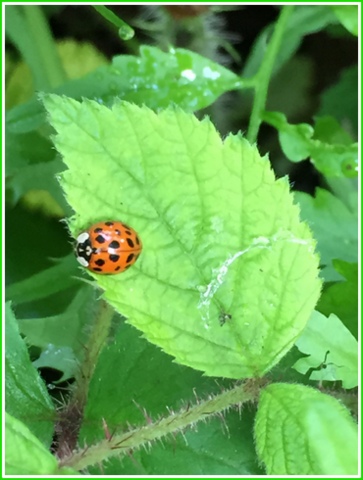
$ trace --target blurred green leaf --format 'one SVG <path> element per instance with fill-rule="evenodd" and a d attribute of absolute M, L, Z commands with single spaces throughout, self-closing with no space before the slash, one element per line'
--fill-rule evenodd
<path fill-rule="evenodd" d="M 77 475 L 80 473 L 68 467 L 58 468 L 58 461 L 42 444 L 32 433 L 25 424 L 10 415 L 6 413 L 5 422 L 5 440 L 6 444 L 5 455 L 5 471 L 6 475 L 26 476 L 33 475 L 53 476 L 56 475 Z"/>
<path fill-rule="evenodd" d="M 7 36 L 17 48 L 26 62 L 31 66 L 34 79 L 34 81 L 38 89 L 45 89 L 49 86 L 48 81 L 44 72 L 43 65 L 39 56 L 37 48 L 34 48 L 34 38 L 30 29 L 26 18 L 24 15 L 24 7 L 21 5 L 7 5 L 5 9 L 6 20 L 5 24 L 6 34 Z M 33 8 L 28 6 L 27 8 Z"/>
<path fill-rule="evenodd" d="M 25 423 L 42 444 L 49 448 L 52 441 L 54 414 L 54 407 L 45 386 L 38 373 L 31 363 L 29 357 L 26 346 L 19 333 L 17 323 L 11 308 L 10 303 L 7 303 L 5 308 L 6 320 L 6 334 L 5 343 L 6 347 L 5 358 L 5 382 L 6 386 L 5 393 L 6 411 Z"/>
<path fill-rule="evenodd" d="M 162 108 L 175 104 L 187 111 L 195 111 L 206 107 L 214 102 L 219 96 L 228 91 L 243 88 L 244 83 L 238 76 L 216 63 L 188 50 L 180 49 L 172 49 L 167 53 L 163 52 L 155 47 L 141 46 L 139 57 L 127 55 L 115 57 L 111 66 L 104 66 L 80 79 L 70 81 L 53 91 L 58 94 L 63 94 L 77 99 L 86 98 L 94 99 L 101 104 L 112 105 L 117 98 L 155 109 Z M 45 111 L 36 99 L 14 108 L 7 113 L 6 121 L 9 129 L 14 133 L 22 133 L 34 130 L 45 122 Z"/>
<path fill-rule="evenodd" d="M 261 394 L 256 418 L 255 429 L 256 448 L 260 459 L 266 466 L 267 475 L 335 475 L 358 475 L 358 429 L 349 412 L 339 401 L 314 389 L 302 385 L 282 384 L 273 384 L 265 388 Z"/>
<path fill-rule="evenodd" d="M 60 186 L 57 180 L 57 175 L 65 168 L 58 157 L 56 159 L 46 162 L 29 165 L 20 169 L 6 182 L 6 188 L 12 190 L 14 203 L 16 202 L 27 192 L 35 189 L 48 191 L 57 203 L 62 207 L 64 212 L 71 214 L 70 210 L 64 199 Z"/>
<path fill-rule="evenodd" d="M 335 119 L 331 117 L 322 119 L 318 123 L 318 129 L 316 133 L 314 128 L 307 124 L 302 124 L 292 125 L 288 123 L 284 114 L 277 112 L 264 112 L 262 116 L 263 120 L 278 130 L 279 138 L 282 150 L 290 161 L 297 162 L 304 160 L 309 157 L 316 168 L 322 173 L 327 176 L 336 177 L 344 176 L 349 177 L 357 177 L 358 165 L 358 143 L 347 143 L 349 136 L 339 125 Z M 320 140 L 316 135 L 320 133 L 325 141 Z"/>
<path fill-rule="evenodd" d="M 6 423 L 5 427 L 6 439 L 6 475 L 21 475 L 44 474 L 54 473 L 57 469 L 57 461 L 44 446 L 31 432 L 26 425 L 10 415 L 6 412 Z"/>
<path fill-rule="evenodd" d="M 105 57 L 91 44 L 77 41 L 69 39 L 56 42 L 56 48 L 66 74 L 69 80 L 82 77 L 88 73 L 92 72 L 98 67 L 109 63 Z M 26 102 L 32 98 L 34 93 L 34 84 L 30 69 L 25 62 L 19 61 L 16 65 L 6 83 L 6 89 L 5 93 L 6 99 L 6 110 Z"/>
<path fill-rule="evenodd" d="M 318 248 L 321 258 L 321 265 L 325 266 L 321 274 L 326 281 L 342 280 L 342 277 L 336 273 L 332 266 L 332 259 L 340 259 L 349 262 L 356 262 L 358 255 L 358 230 L 357 225 L 358 221 L 357 212 L 358 206 L 357 197 L 355 197 L 355 211 L 348 208 L 344 203 L 329 192 L 321 188 L 317 188 L 315 198 L 307 194 L 300 192 L 295 192 L 294 195 L 301 208 L 301 216 L 311 227 L 318 242 Z"/>
<path fill-rule="evenodd" d="M 338 282 L 328 286 L 323 292 L 316 309 L 327 316 L 333 313 L 337 315 L 357 340 L 358 338 L 358 267 L 358 263 L 350 263 L 339 260 L 333 260 L 333 265 L 336 271 L 345 277 L 347 281 Z"/>
<path fill-rule="evenodd" d="M 348 389 L 358 386 L 358 346 L 357 341 L 336 315 L 331 314 L 329 318 L 315 310 L 302 334 L 296 342 L 296 345 L 300 351 L 308 356 L 298 360 L 293 367 L 299 372 L 305 374 L 312 368 L 309 378 L 313 380 L 324 381 L 342 381 L 343 388 Z"/>
<path fill-rule="evenodd" d="M 40 5 L 17 5 L 15 6 L 7 5 L 5 26 L 7 35 L 19 51 L 25 61 L 31 69 L 36 90 L 46 91 L 62 83 L 65 79 L 65 77 L 56 48 L 55 43 L 42 9 Z"/>
<path fill-rule="evenodd" d="M 80 357 L 83 352 L 83 346 L 85 342 L 85 326 L 89 321 L 94 312 L 93 312 L 96 293 L 94 289 L 88 286 L 84 286 L 77 292 L 69 306 L 65 311 L 58 315 L 51 317 L 24 319 L 19 319 L 19 328 L 21 333 L 25 336 L 28 343 L 32 345 L 45 349 L 51 344 L 56 347 L 67 347 L 71 349 Z"/>
<path fill-rule="evenodd" d="M 54 159 L 55 153 L 52 147 L 50 140 L 42 136 L 36 131 L 24 134 L 13 134 L 6 129 L 5 156 L 6 154 L 5 172 L 7 177 L 18 174 L 21 169 L 29 166 L 30 165 L 46 163 Z"/>
<path fill-rule="evenodd" d="M 358 36 L 358 17 L 359 19 L 358 5 L 331 5 L 331 7 L 337 17 L 343 26 L 354 36 Z"/>
<path fill-rule="evenodd" d="M 326 116 L 322 117 L 315 117 L 314 134 L 313 138 L 329 144 L 335 144 L 350 145 L 352 142 L 352 137 L 341 127 L 339 123 L 334 117 L 330 116 Z"/>
<path fill-rule="evenodd" d="M 357 138 L 358 131 L 358 66 L 352 66 L 352 67 L 345 69 L 342 73 L 339 81 L 327 89 L 323 93 L 321 99 L 321 107 L 318 113 L 319 116 L 326 115 L 333 115 L 337 120 L 343 124 L 348 124 L 352 131 L 352 135 Z"/>
<path fill-rule="evenodd" d="M 168 109 L 157 115 L 150 110 L 126 103 L 114 105 L 112 110 L 89 101 L 82 103 L 52 95 L 44 99 L 58 136 L 55 142 L 69 168 L 63 175 L 62 185 L 76 215 L 70 221 L 70 231 L 76 233 L 98 220 L 120 218 L 131 224 L 140 235 L 144 246 L 139 262 L 124 274 L 111 276 L 92 274 L 107 300 L 151 341 L 176 357 L 176 361 L 204 371 L 209 375 L 235 378 L 255 376 L 269 370 L 291 347 L 310 316 L 320 292 L 320 282 L 317 277 L 317 257 L 313 254 L 315 243 L 306 225 L 300 222 L 286 179 L 276 181 L 269 163 L 241 136 L 229 136 L 223 143 L 208 118 L 202 122 L 178 109 Z M 120 142 L 119 135 L 120 130 L 128 142 Z M 225 315 L 231 320 L 220 324 Z M 242 208 L 230 209 L 231 204 Z"/>
<path fill-rule="evenodd" d="M 45 269 L 30 277 L 10 285 L 6 289 L 6 298 L 11 300 L 16 303 L 23 303 L 41 299 L 68 288 L 77 285 L 81 281 L 77 277 L 79 274 L 79 268 L 73 253 L 61 259 L 52 267 Z"/>

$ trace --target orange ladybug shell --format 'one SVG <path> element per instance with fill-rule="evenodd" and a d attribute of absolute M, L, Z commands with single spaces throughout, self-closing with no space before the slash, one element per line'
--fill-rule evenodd
<path fill-rule="evenodd" d="M 141 252 L 142 248 L 142 244 L 137 233 L 132 228 L 120 221 L 106 221 L 94 224 L 87 230 L 80 233 L 77 238 L 76 242 L 75 251 L 77 259 L 80 264 L 94 273 L 103 274 L 115 274 L 123 272 L 135 263 Z"/>

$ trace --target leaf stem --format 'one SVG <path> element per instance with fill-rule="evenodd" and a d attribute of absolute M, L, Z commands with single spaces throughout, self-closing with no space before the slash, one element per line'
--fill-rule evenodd
<path fill-rule="evenodd" d="M 265 56 L 259 70 L 254 78 L 255 80 L 255 96 L 250 121 L 247 134 L 247 138 L 250 143 L 255 143 L 257 138 L 258 133 L 261 122 L 261 114 L 265 108 L 269 84 L 273 69 L 274 63 L 278 53 L 287 24 L 289 18 L 293 11 L 294 7 L 290 5 L 288 6 L 283 6 L 279 17 L 277 21 L 270 41 L 267 47 Z"/>

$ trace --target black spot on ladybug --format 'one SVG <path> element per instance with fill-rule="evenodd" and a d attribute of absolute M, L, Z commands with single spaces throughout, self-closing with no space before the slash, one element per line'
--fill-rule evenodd
<path fill-rule="evenodd" d="M 115 232 L 117 235 L 121 235 L 121 234 L 120 230 L 116 229 L 115 228 Z"/>
<path fill-rule="evenodd" d="M 104 230 L 100 227 L 99 227 L 95 229 L 94 228 L 94 233 L 99 233 L 103 231 Z"/>
<path fill-rule="evenodd" d="M 130 263 L 133 259 L 134 258 L 134 254 L 132 252 L 127 258 L 126 263 Z"/>
<path fill-rule="evenodd" d="M 120 247 L 120 243 L 118 241 L 114 240 L 109 244 L 109 248 L 116 249 Z"/>
<path fill-rule="evenodd" d="M 102 269 L 97 267 L 93 267 L 93 269 L 92 267 L 93 271 L 98 272 L 102 272 Z"/>
<path fill-rule="evenodd" d="M 111 254 L 109 256 L 109 260 L 113 262 L 117 262 L 118 261 L 120 257 L 119 255 Z"/>
<path fill-rule="evenodd" d="M 136 240 L 137 245 L 140 245 L 140 241 L 137 235 L 135 238 L 135 242 Z"/>
<path fill-rule="evenodd" d="M 126 241 L 129 246 L 129 247 L 133 248 L 134 246 L 134 244 L 132 240 L 133 239 L 127 238 Z"/>
<path fill-rule="evenodd" d="M 120 268 L 120 266 L 117 266 L 114 270 L 114 271 L 118 271 Z"/>
<path fill-rule="evenodd" d="M 101 244 L 105 243 L 105 239 L 102 235 L 98 235 L 95 239 L 96 242 Z"/>
<path fill-rule="evenodd" d="M 104 265 L 105 263 L 106 262 L 102 259 L 99 259 L 95 261 L 95 264 L 100 267 Z"/>
<path fill-rule="evenodd" d="M 132 235 L 132 232 L 128 230 L 125 230 L 125 233 L 130 236 Z"/>
<path fill-rule="evenodd" d="M 112 226 L 115 224 L 112 222 L 105 222 L 105 225 L 108 226 Z"/>

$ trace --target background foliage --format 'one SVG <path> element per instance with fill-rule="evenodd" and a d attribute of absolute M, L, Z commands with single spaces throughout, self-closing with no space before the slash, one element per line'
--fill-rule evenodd
<path fill-rule="evenodd" d="M 356 425 L 342 403 L 356 416 L 358 318 L 357 147 L 358 125 L 357 8 L 353 6 L 300 6 L 289 9 L 271 6 L 226 7 L 222 6 L 114 6 L 113 13 L 99 6 L 6 6 L 6 297 L 6 344 L 7 474 L 72 474 L 71 461 L 60 466 L 50 451 L 65 459 L 76 443 L 83 446 L 107 439 L 94 450 L 87 467 L 90 474 L 161 475 L 349 474 L 356 473 Z M 268 373 L 265 381 L 271 382 L 253 402 L 235 401 L 217 408 L 207 424 L 200 421 L 200 416 L 186 428 L 179 427 L 162 444 L 139 440 L 139 450 L 121 460 L 116 456 L 103 465 L 115 431 L 129 431 L 176 412 L 184 412 L 235 388 L 237 375 L 217 374 L 227 378 L 205 377 L 191 361 L 179 363 L 145 338 L 121 317 L 108 313 L 111 332 L 103 349 L 94 371 L 87 371 L 89 384 L 76 414 L 70 407 L 79 389 L 79 365 L 87 359 L 85 346 L 91 337 L 94 319 L 101 319 L 99 295 L 80 271 L 72 252 L 73 240 L 63 219 L 73 214 L 58 181 L 66 167 L 53 144 L 54 132 L 38 92 L 62 95 L 77 100 L 90 99 L 105 107 L 116 107 L 120 99 L 158 111 L 172 105 L 201 119 L 207 114 L 222 138 L 241 131 L 250 143 L 256 143 L 262 158 L 266 153 L 285 196 L 280 209 L 268 195 L 258 200 L 267 208 L 288 211 L 290 185 L 302 215 L 317 241 L 322 293 L 305 331 L 282 361 L 255 372 Z M 68 199 L 78 215 L 71 226 L 72 235 L 97 215 L 107 200 L 105 193 L 92 184 L 83 206 L 74 202 L 68 187 Z M 69 169 L 72 144 L 81 189 L 85 190 L 86 156 L 78 156 L 82 140 L 74 131 L 67 137 L 68 151 L 56 143 Z M 68 122 L 72 101 L 47 107 L 55 129 L 60 133 L 62 119 L 55 112 L 64 110 Z M 126 156 L 128 147 L 122 148 L 122 131 L 113 130 L 101 132 Z M 127 213 L 131 222 L 145 207 L 133 188 L 129 189 L 134 210 Z M 200 155 L 206 169 L 218 143 L 216 132 L 210 135 L 211 147 Z M 84 126 L 92 126 L 92 107 L 85 101 Z M 158 187 L 167 200 L 173 191 L 167 184 Z M 339 424 L 345 435 L 336 436 L 328 427 Z M 252 182 L 254 173 L 247 161 L 245 174 Z M 198 138 L 190 139 L 191 153 L 198 148 Z M 139 128 L 147 128 L 146 116 L 140 116 Z M 149 255 L 140 268 L 151 268 Z M 86 206 L 98 197 L 91 213 Z M 176 351 L 156 342 L 175 357 Z M 139 275 L 136 265 L 129 282 Z M 283 455 L 272 462 L 277 448 Z M 178 208 L 172 214 L 185 220 Z M 123 312 L 132 317 L 124 301 Z M 275 447 L 288 444 L 292 451 Z M 166 181 L 173 174 L 164 170 Z M 76 424 L 76 439 L 70 425 Z M 309 448 L 309 458 L 300 455 Z M 296 394 L 305 401 L 295 403 Z"/>

